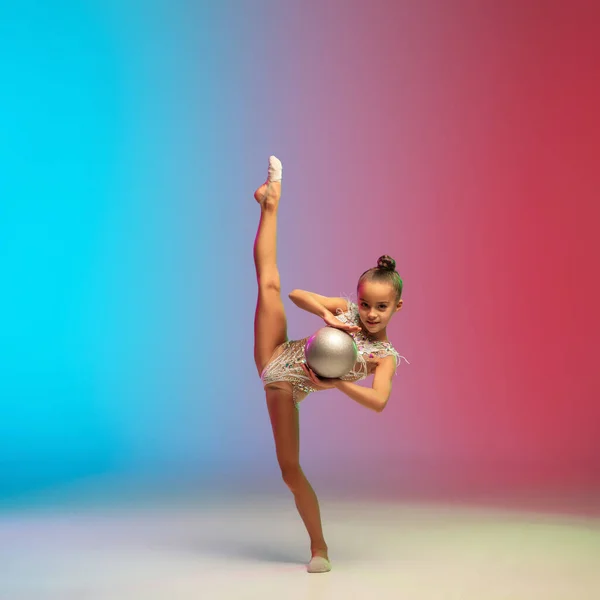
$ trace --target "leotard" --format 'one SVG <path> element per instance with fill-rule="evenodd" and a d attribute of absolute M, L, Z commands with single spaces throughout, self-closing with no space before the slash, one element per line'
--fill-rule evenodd
<path fill-rule="evenodd" d="M 261 378 L 264 387 L 279 382 L 288 382 L 292 384 L 293 400 L 297 407 L 299 402 L 312 392 L 319 391 L 303 369 L 302 365 L 305 361 L 304 348 L 308 337 L 298 340 L 288 340 L 277 347 L 261 374 Z M 351 334 L 358 348 L 358 357 L 351 371 L 339 379 L 352 382 L 364 379 L 374 371 L 379 359 L 390 355 L 394 356 L 397 370 L 401 357 L 390 342 L 374 340 L 362 330 Z M 348 307 L 346 311 L 339 309 L 336 317 L 343 323 L 360 326 L 358 307 L 354 302 L 348 301 Z"/>

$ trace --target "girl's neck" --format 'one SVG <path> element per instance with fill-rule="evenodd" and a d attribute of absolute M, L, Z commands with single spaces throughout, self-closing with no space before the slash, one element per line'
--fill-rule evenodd
<path fill-rule="evenodd" d="M 386 328 L 374 335 L 369 333 L 361 321 L 361 330 L 365 337 L 374 341 L 385 342 L 389 342 L 387 337 L 387 333 Z"/>

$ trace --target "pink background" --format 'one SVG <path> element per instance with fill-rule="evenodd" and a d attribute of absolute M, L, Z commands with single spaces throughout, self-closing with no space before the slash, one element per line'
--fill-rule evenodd
<path fill-rule="evenodd" d="M 281 26 L 286 38 L 276 51 L 290 54 L 278 64 L 272 104 L 283 112 L 279 122 L 267 129 L 284 163 L 285 193 L 281 213 L 280 258 L 285 293 L 297 286 L 330 295 L 354 291 L 357 277 L 383 253 L 394 256 L 405 283 L 404 308 L 390 325 L 390 339 L 412 365 L 400 367 L 391 400 L 383 415 L 372 414 L 335 391 L 309 397 L 302 406 L 303 455 L 313 470 L 323 470 L 329 483 L 333 467 L 359 481 L 368 476 L 397 490 L 416 483 L 576 486 L 600 482 L 600 386 L 597 372 L 599 240 L 600 93 L 597 27 L 598 10 L 593 4 L 460 2 L 376 3 L 331 3 L 307 5 Z M 288 303 L 291 336 L 299 338 L 318 324 Z"/>

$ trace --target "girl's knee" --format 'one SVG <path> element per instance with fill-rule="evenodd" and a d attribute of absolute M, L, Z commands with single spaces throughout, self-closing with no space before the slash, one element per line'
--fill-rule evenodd
<path fill-rule="evenodd" d="M 260 291 L 263 292 L 270 293 L 274 292 L 279 294 L 281 291 L 281 286 L 280 277 L 278 272 L 274 272 L 267 274 L 261 274 L 258 279 L 258 283 Z"/>
<path fill-rule="evenodd" d="M 304 477 L 303 473 L 299 464 L 300 463 L 288 463 L 290 464 L 281 465 L 281 469 L 282 477 L 286 485 L 292 490 L 297 487 Z"/>

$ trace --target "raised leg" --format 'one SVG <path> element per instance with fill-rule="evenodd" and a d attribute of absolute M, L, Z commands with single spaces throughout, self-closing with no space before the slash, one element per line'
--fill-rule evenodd
<path fill-rule="evenodd" d="M 267 182 L 258 188 L 254 196 L 261 208 L 261 215 L 254 246 L 254 258 L 258 287 L 258 295 L 254 325 L 254 356 L 257 369 L 260 374 L 278 345 L 287 340 L 287 321 L 280 291 L 280 278 L 276 259 L 277 217 L 281 188 L 281 162 L 274 157 L 270 157 Z"/>
<path fill-rule="evenodd" d="M 274 436 L 277 458 L 284 481 L 294 495 L 296 506 L 307 530 L 310 540 L 312 558 L 308 568 L 309 572 L 325 572 L 331 569 L 328 558 L 328 551 L 323 534 L 318 499 L 312 487 L 305 476 L 299 464 L 299 413 L 292 400 L 292 395 L 288 391 L 266 388 L 267 404 Z"/>

